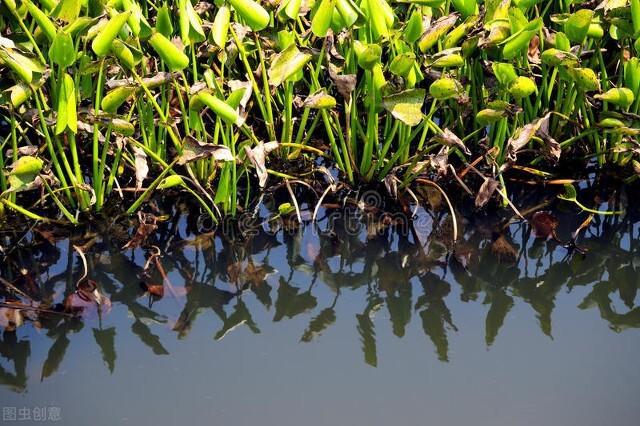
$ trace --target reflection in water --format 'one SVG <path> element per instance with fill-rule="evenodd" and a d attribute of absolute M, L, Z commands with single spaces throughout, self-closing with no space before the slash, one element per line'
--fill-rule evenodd
<path fill-rule="evenodd" d="M 341 317 L 340 300 L 348 292 L 361 299 L 361 310 L 350 320 L 360 338 L 364 362 L 376 367 L 379 359 L 375 327 L 388 318 L 393 334 L 402 339 L 413 320 L 419 324 L 440 361 L 450 360 L 449 340 L 452 333 L 461 332 L 456 325 L 456 314 L 447 306 L 454 294 L 459 294 L 462 302 L 486 304 L 485 341 L 488 348 L 495 343 L 514 305 L 525 303 L 533 309 L 542 334 L 553 336 L 553 314 L 557 293 L 587 286 L 588 294 L 577 307 L 581 309 L 596 309 L 614 332 L 640 327 L 640 309 L 636 302 L 638 287 L 638 237 L 640 226 L 628 217 L 596 217 L 580 242 L 590 250 L 586 257 L 570 253 L 557 242 L 532 238 L 529 226 L 521 223 L 505 227 L 500 244 L 507 244 L 516 261 L 498 261 L 495 244 L 499 222 L 478 221 L 467 223 L 455 251 L 450 250 L 450 222 L 445 214 L 435 214 L 422 228 L 417 224 L 404 234 L 375 223 L 377 233 L 367 229 L 360 219 L 332 218 L 313 225 L 278 233 L 262 231 L 233 242 L 211 233 L 194 236 L 180 219 L 160 224 L 157 233 L 149 237 L 147 249 L 120 250 L 124 242 L 116 233 L 88 234 L 61 240 L 47 231 L 29 232 L 6 255 L 0 267 L 2 290 L 0 354 L 0 384 L 19 392 L 27 389 L 27 374 L 35 332 L 46 335 L 49 345 L 40 370 L 42 380 L 56 374 L 75 335 L 88 326 L 109 372 L 117 368 L 116 336 L 123 322 L 154 355 L 169 355 L 159 331 L 169 328 L 180 340 L 187 336 L 202 312 L 213 312 L 220 321 L 209 326 L 214 339 L 221 340 L 239 326 L 258 334 L 262 327 L 254 318 L 258 309 L 271 312 L 273 323 L 303 317 L 308 325 L 296 339 L 306 343 L 316 340 Z M 98 291 L 111 301 L 100 306 L 75 294 L 76 282 L 84 272 L 82 260 L 73 250 L 72 244 L 84 244 L 91 279 L 97 283 Z M 569 235 L 585 218 L 579 214 L 560 214 L 559 234 Z M 122 316 L 125 311 L 129 318 L 115 326 L 101 326 L 107 316 Z M 163 298 L 150 295 L 145 289 L 152 284 L 162 284 Z M 333 293 L 330 303 L 320 302 L 317 296 L 320 287 Z M 154 246 L 160 249 L 159 267 L 150 261 Z M 248 303 L 245 294 L 254 294 L 256 302 Z"/>

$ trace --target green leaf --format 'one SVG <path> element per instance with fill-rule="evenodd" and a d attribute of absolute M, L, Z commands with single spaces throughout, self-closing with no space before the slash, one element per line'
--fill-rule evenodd
<path fill-rule="evenodd" d="M 389 66 L 389 71 L 396 75 L 403 77 L 406 77 L 414 66 L 416 57 L 413 52 L 407 52 L 398 55 L 394 57 Z"/>
<path fill-rule="evenodd" d="M 461 15 L 465 18 L 475 13 L 477 5 L 477 0 L 450 0 L 456 10 L 461 13 Z"/>
<path fill-rule="evenodd" d="M 56 7 L 52 12 L 51 15 L 62 21 L 70 23 L 77 19 L 79 17 L 81 8 L 82 2 L 78 0 L 60 0 Z"/>
<path fill-rule="evenodd" d="M 58 97 L 57 120 L 55 132 L 57 134 L 63 133 L 67 128 L 74 133 L 77 133 L 76 99 L 74 82 L 70 75 L 64 74 L 63 79 L 59 82 L 58 93 Z"/>
<path fill-rule="evenodd" d="M 37 23 L 39 27 L 49 40 L 51 42 L 53 41 L 56 35 L 56 27 L 55 25 L 44 12 L 31 2 L 31 0 L 27 0 L 23 2 L 31 15 Z"/>
<path fill-rule="evenodd" d="M 564 186 L 564 190 L 565 192 L 563 194 L 559 195 L 559 198 L 569 201 L 575 201 L 577 198 L 577 193 L 575 187 L 571 184 L 565 184 Z"/>
<path fill-rule="evenodd" d="M 193 43 L 198 43 L 203 41 L 206 39 L 204 31 L 202 27 L 202 21 L 194 9 L 191 0 L 178 0 L 178 8 L 180 32 L 181 37 L 186 46 L 188 46 Z"/>
<path fill-rule="evenodd" d="M 332 96 L 326 93 L 326 90 L 323 88 L 307 97 L 304 102 L 304 107 L 315 109 L 330 109 L 336 107 L 336 99 Z"/>
<path fill-rule="evenodd" d="M 136 92 L 137 88 L 132 86 L 120 86 L 109 91 L 106 96 L 102 99 L 101 106 L 102 110 L 109 113 L 116 113 L 118 108 L 128 99 Z"/>
<path fill-rule="evenodd" d="M 564 24 L 564 31 L 570 41 L 577 43 L 582 43 L 587 35 L 592 17 L 593 19 L 594 11 L 587 9 L 580 9 L 571 15 Z"/>
<path fill-rule="evenodd" d="M 501 85 L 507 87 L 513 82 L 515 81 L 518 76 L 512 64 L 495 62 L 492 65 L 492 69 L 496 78 Z"/>
<path fill-rule="evenodd" d="M 120 31 L 127 21 L 132 12 L 128 11 L 119 14 L 111 18 L 94 39 L 92 43 L 92 49 L 99 57 L 107 55 L 111 48 L 112 43 Z"/>
<path fill-rule="evenodd" d="M 26 83 L 32 83 L 35 74 L 42 74 L 45 68 L 44 65 L 34 58 L 25 55 L 14 49 L 0 47 L 0 64 L 3 64 L 9 67 L 21 79 Z"/>
<path fill-rule="evenodd" d="M 167 65 L 171 71 L 179 71 L 185 68 L 189 65 L 189 58 L 184 53 L 182 49 L 178 48 L 175 44 L 157 31 L 149 40 L 149 43 Z"/>
<path fill-rule="evenodd" d="M 527 97 L 534 93 L 537 89 L 534 81 L 530 78 L 522 76 L 518 76 L 510 85 L 509 88 L 509 92 L 514 98 L 519 99 Z"/>
<path fill-rule="evenodd" d="M 456 22 L 458 18 L 458 14 L 451 14 L 441 18 L 431 25 L 422 36 L 418 43 L 420 51 L 424 52 L 432 48 L 449 30 Z"/>
<path fill-rule="evenodd" d="M 292 44 L 283 51 L 273 56 L 271 65 L 268 70 L 269 84 L 276 87 L 295 74 L 303 68 L 307 62 L 311 60 L 312 56 L 309 54 L 302 53 L 295 44 Z"/>
<path fill-rule="evenodd" d="M 75 47 L 71 36 L 63 31 L 58 31 L 49 49 L 49 57 L 54 63 L 63 68 L 70 67 L 75 62 L 76 56 Z"/>
<path fill-rule="evenodd" d="M 388 96 L 383 97 L 382 102 L 384 108 L 390 112 L 397 119 L 410 126 L 414 126 L 420 123 L 423 119 L 423 115 L 421 110 L 425 99 L 426 93 L 425 89 L 411 89 Z"/>
<path fill-rule="evenodd" d="M 381 46 L 377 44 L 373 44 L 363 43 L 357 40 L 354 43 L 354 48 L 358 62 L 359 66 L 366 70 L 371 70 L 376 64 L 380 63 L 382 52 Z"/>
<path fill-rule="evenodd" d="M 9 191 L 12 192 L 17 192 L 29 189 L 31 185 L 37 177 L 42 169 L 44 163 L 41 159 L 31 156 L 22 156 L 12 165 L 12 169 L 8 175 Z"/>
<path fill-rule="evenodd" d="M 602 94 L 598 94 L 594 96 L 594 98 L 602 100 L 612 104 L 617 105 L 623 108 L 629 108 L 633 104 L 634 100 L 634 93 L 630 89 L 626 88 L 612 88 Z"/>
<path fill-rule="evenodd" d="M 161 181 L 157 187 L 157 189 L 166 189 L 178 186 L 184 186 L 184 182 L 183 178 L 179 175 L 172 175 L 165 178 Z"/>
<path fill-rule="evenodd" d="M 448 77 L 443 77 L 433 82 L 429 88 L 430 95 L 439 100 L 444 100 L 452 98 L 457 96 L 461 93 L 463 89 L 461 84 L 456 80 L 452 78 Z"/>
<path fill-rule="evenodd" d="M 503 49 L 503 57 L 506 59 L 512 59 L 527 51 L 530 41 L 543 26 L 542 18 L 538 18 L 532 21 L 519 32 L 514 34 L 506 40 Z"/>
<path fill-rule="evenodd" d="M 205 106 L 208 107 L 225 122 L 231 124 L 235 124 L 239 126 L 243 125 L 243 120 L 238 111 L 229 105 L 224 101 L 216 97 L 207 91 L 199 91 L 196 96 L 191 97 L 189 109 L 194 110 L 199 110 Z"/>
<path fill-rule="evenodd" d="M 230 24 L 230 9 L 226 5 L 219 8 L 216 14 L 212 27 L 211 34 L 212 32 L 212 37 L 215 43 L 219 48 L 224 49 L 228 38 L 228 32 Z"/>
<path fill-rule="evenodd" d="M 415 10 L 410 17 L 405 26 L 403 33 L 403 35 L 406 41 L 411 44 L 415 43 L 421 36 L 423 32 L 422 12 L 419 10 Z"/>
<path fill-rule="evenodd" d="M 335 0 L 321 0 L 317 9 L 312 19 L 311 27 L 313 34 L 319 37 L 324 37 L 327 33 L 330 28 L 335 6 Z"/>
<path fill-rule="evenodd" d="M 596 91 L 600 89 L 600 82 L 595 72 L 590 68 L 572 68 L 568 70 L 572 76 L 575 80 L 577 86 L 581 89 L 585 91 Z"/>
<path fill-rule="evenodd" d="M 156 20 L 156 30 L 166 37 L 170 38 L 174 30 L 173 25 L 171 19 L 171 15 L 168 8 L 166 4 L 158 9 Z"/>
<path fill-rule="evenodd" d="M 270 15 L 260 4 L 252 0 L 229 0 L 229 2 L 236 12 L 247 24 L 253 31 L 260 31 L 268 26 L 270 19 Z"/>

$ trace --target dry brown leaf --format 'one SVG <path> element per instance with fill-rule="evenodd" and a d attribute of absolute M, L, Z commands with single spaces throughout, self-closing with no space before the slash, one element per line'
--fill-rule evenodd
<path fill-rule="evenodd" d="M 212 158 L 218 161 L 234 161 L 234 158 L 229 148 L 223 145 L 209 144 L 210 143 L 201 142 L 190 136 L 187 136 L 183 141 L 183 151 L 178 160 L 178 165 L 183 165 L 193 161 L 199 160 L 205 158 Z"/>
<path fill-rule="evenodd" d="M 447 128 L 445 128 L 441 134 L 436 135 L 433 139 L 438 142 L 444 145 L 451 147 L 457 147 L 467 155 L 471 155 L 471 153 L 467 147 L 464 144 L 460 138 Z"/>
<path fill-rule="evenodd" d="M 475 206 L 478 208 L 482 208 L 489 201 L 496 190 L 499 186 L 499 182 L 492 178 L 486 178 L 480 188 L 476 197 L 475 202 Z"/>
<path fill-rule="evenodd" d="M 541 63 L 540 56 L 540 40 L 538 35 L 535 35 L 531 40 L 529 44 L 527 56 L 530 63 L 537 64 Z"/>
<path fill-rule="evenodd" d="M 547 113 L 542 117 L 516 130 L 511 138 L 507 142 L 507 147 L 509 155 L 512 159 L 515 159 L 517 152 L 526 146 L 537 132 L 544 126 L 544 127 L 548 126 L 548 123 L 551 113 Z"/>
<path fill-rule="evenodd" d="M 355 74 L 338 74 L 338 70 L 336 66 L 332 64 L 329 64 L 329 73 L 330 77 L 336 86 L 337 91 L 348 103 L 351 98 L 351 94 L 355 89 L 357 82 L 357 78 Z"/>

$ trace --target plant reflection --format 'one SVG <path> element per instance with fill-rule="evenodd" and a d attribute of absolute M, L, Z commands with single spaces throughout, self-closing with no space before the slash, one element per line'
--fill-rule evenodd
<path fill-rule="evenodd" d="M 212 311 L 219 319 L 219 324 L 211 326 L 213 338 L 219 341 L 239 326 L 260 334 L 260 322 L 254 319 L 257 308 L 272 312 L 273 323 L 303 316 L 307 325 L 298 340 L 304 343 L 316 340 L 341 318 L 340 299 L 346 292 L 356 292 L 362 300 L 360 313 L 349 319 L 360 338 L 365 363 L 376 367 L 379 359 L 376 340 L 376 325 L 388 317 L 393 335 L 403 338 L 412 320 L 419 322 L 439 361 L 449 362 L 449 338 L 456 331 L 455 316 L 447 304 L 456 296 L 463 302 L 486 304 L 485 341 L 488 347 L 495 343 L 515 304 L 526 303 L 534 310 L 542 334 L 553 336 L 552 320 L 558 292 L 587 286 L 588 294 L 578 307 L 597 310 L 613 331 L 640 327 L 640 308 L 637 304 L 639 255 L 637 244 L 640 226 L 631 216 L 598 218 L 589 226 L 581 243 L 590 250 L 586 257 L 570 253 L 556 241 L 534 239 L 528 226 L 521 223 L 503 227 L 501 219 L 466 224 L 461 240 L 452 249 L 447 215 L 436 213 L 422 230 L 414 226 L 407 232 L 349 216 L 334 218 L 279 234 L 263 230 L 238 240 L 209 233 L 194 234 L 179 219 L 159 224 L 157 234 L 149 236 L 149 245 L 160 248 L 162 271 L 144 266 L 152 250 L 140 248 L 122 252 L 117 233 L 72 235 L 68 239 L 41 231 L 25 233 L 5 256 L 0 267 L 2 304 L 0 308 L 0 325 L 3 329 L 0 341 L 0 384 L 16 391 L 26 391 L 33 328 L 43 331 L 50 343 L 41 371 L 41 380 L 57 372 L 75 335 L 88 323 L 107 369 L 113 373 L 117 363 L 116 336 L 122 331 L 113 326 L 102 328 L 102 317 L 120 314 L 124 308 L 128 314 L 131 332 L 156 355 L 168 355 L 159 327 L 170 328 L 181 339 L 188 335 L 201 312 Z M 76 282 L 83 273 L 83 264 L 70 245 L 84 243 L 91 277 L 116 311 L 109 313 L 107 307 L 76 306 L 72 298 Z M 559 233 L 569 233 L 584 219 L 581 215 L 563 213 Z M 496 228 L 516 259 L 500 260 L 495 250 Z M 146 292 L 140 281 L 159 283 L 167 289 L 162 300 Z M 319 288 L 328 289 L 333 295 L 329 305 L 318 298 Z M 253 294 L 259 305 L 247 303 L 246 294 Z"/>

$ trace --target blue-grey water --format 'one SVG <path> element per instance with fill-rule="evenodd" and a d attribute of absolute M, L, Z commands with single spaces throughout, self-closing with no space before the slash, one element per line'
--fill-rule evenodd
<path fill-rule="evenodd" d="M 461 238 L 453 255 L 447 221 L 426 220 L 423 229 L 402 232 L 388 228 L 375 237 L 362 226 L 347 233 L 341 222 L 321 221 L 318 227 L 307 224 L 296 231 L 262 232 L 233 240 L 207 234 L 196 237 L 183 220 L 161 225 L 144 247 L 124 250 L 113 235 L 74 235 L 71 240 L 31 232 L 13 246 L 6 246 L 2 278 L 22 285 L 39 306 L 62 312 L 83 304 L 71 298 L 84 267 L 72 244 L 85 244 L 89 275 L 105 298 L 100 310 L 88 302 L 79 317 L 21 311 L 22 325 L 3 319 L 0 341 L 0 404 L 3 408 L 3 424 L 37 424 L 42 411 L 64 425 L 171 425 L 182 424 L 310 426 L 333 425 L 590 425 L 637 426 L 640 422 L 640 310 L 638 306 L 640 225 L 625 217 L 597 217 L 578 242 L 590 250 L 584 257 L 551 240 L 534 239 L 529 226 L 516 222 L 503 231 L 516 259 L 500 257 L 492 247 L 500 222 L 461 221 Z M 587 216 L 573 212 L 558 213 L 561 237 L 566 238 Z M 152 301 L 140 282 L 163 285 L 164 297 Z M 147 277 L 142 268 L 152 252 L 158 247 L 165 280 L 152 259 Z M 16 311 L 3 307 L 4 319 Z"/>

